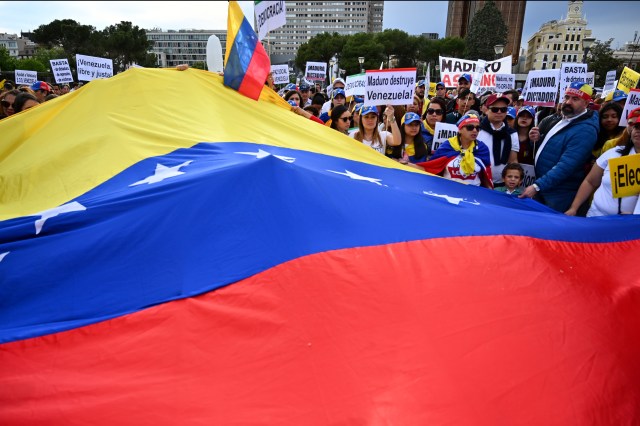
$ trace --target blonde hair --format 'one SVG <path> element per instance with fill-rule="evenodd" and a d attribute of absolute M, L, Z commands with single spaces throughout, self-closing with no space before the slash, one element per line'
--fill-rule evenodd
<path fill-rule="evenodd" d="M 372 148 L 383 147 L 381 136 L 378 129 L 379 121 L 379 115 L 376 114 L 376 123 L 373 130 L 372 143 Z M 362 114 L 360 114 L 360 119 L 358 127 L 359 130 L 354 134 L 354 139 L 358 140 L 359 142 L 363 142 L 364 133 L 363 118 Z"/>

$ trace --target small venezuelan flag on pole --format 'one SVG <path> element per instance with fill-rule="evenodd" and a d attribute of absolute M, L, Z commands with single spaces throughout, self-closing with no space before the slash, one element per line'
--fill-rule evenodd
<path fill-rule="evenodd" d="M 258 100 L 270 69 L 270 60 L 255 32 L 245 17 L 241 9 L 236 1 L 229 1 L 227 40 L 224 64 L 224 85 L 229 87 L 252 99 Z"/>

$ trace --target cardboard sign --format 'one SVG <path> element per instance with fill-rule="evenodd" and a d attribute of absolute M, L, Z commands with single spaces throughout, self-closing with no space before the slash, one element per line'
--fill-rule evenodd
<path fill-rule="evenodd" d="M 446 87 L 457 87 L 458 80 L 463 73 L 473 74 L 476 70 L 477 62 L 463 59 L 443 57 L 439 57 L 441 79 L 444 83 Z M 507 74 L 512 72 L 512 60 L 511 55 L 498 60 L 486 62 L 484 73 L 480 82 L 480 87 L 495 87 L 495 74 Z"/>
<path fill-rule="evenodd" d="M 282 64 L 280 65 L 271 65 L 271 70 L 274 80 L 274 84 L 289 84 L 289 71 L 288 64 Z"/>
<path fill-rule="evenodd" d="M 458 134 L 458 127 L 454 124 L 447 123 L 441 122 L 436 122 L 434 130 L 434 136 L 431 149 L 433 153 L 446 141 L 450 138 Z"/>
<path fill-rule="evenodd" d="M 351 75 L 346 77 L 345 86 L 345 91 L 346 97 L 355 96 L 353 95 L 361 96 L 365 96 L 366 76 L 365 72 L 359 74 Z"/>
<path fill-rule="evenodd" d="M 625 106 L 623 110 L 621 119 L 619 123 L 619 126 L 627 127 L 628 123 L 627 118 L 629 113 L 633 110 L 640 107 L 640 89 L 631 89 L 626 100 Z"/>
<path fill-rule="evenodd" d="M 602 97 L 606 97 L 606 95 L 615 90 L 616 84 L 616 70 L 611 70 L 607 72 L 606 76 L 605 85 L 603 86 L 603 90 Z"/>
<path fill-rule="evenodd" d="M 524 171 L 524 177 L 520 185 L 521 188 L 524 189 L 534 183 L 536 179 L 535 171 L 535 167 L 532 165 L 524 164 L 520 164 L 522 167 Z"/>
<path fill-rule="evenodd" d="M 554 107 L 556 104 L 558 89 L 560 82 L 560 69 L 548 69 L 546 70 L 536 70 L 528 72 L 527 80 L 525 84 L 526 92 L 523 89 L 524 105 Z"/>
<path fill-rule="evenodd" d="M 501 93 L 515 88 L 515 74 L 496 74 L 495 79 L 495 85 L 496 91 Z"/>
<path fill-rule="evenodd" d="M 477 94 L 483 76 L 485 72 L 486 61 L 479 59 L 476 63 L 475 71 L 472 77 L 472 83 L 470 87 L 470 91 L 475 94 Z"/>
<path fill-rule="evenodd" d="M 326 79 L 327 71 L 327 64 L 319 62 L 306 62 L 305 78 L 310 81 L 323 81 Z"/>
<path fill-rule="evenodd" d="M 255 1 L 254 8 L 256 26 L 259 40 L 263 40 L 269 31 L 274 30 L 283 26 L 286 24 L 286 10 L 285 1 Z"/>
<path fill-rule="evenodd" d="M 592 87 L 592 89 L 595 85 L 595 72 L 587 72 L 586 75 L 586 83 Z"/>
<path fill-rule="evenodd" d="M 19 85 L 30 85 L 37 81 L 37 71 L 21 70 L 15 69 L 15 83 Z"/>
<path fill-rule="evenodd" d="M 562 63 L 560 70 L 560 95 L 562 99 L 567 87 L 573 82 L 579 81 L 586 82 L 587 76 L 587 65 L 580 63 Z"/>
<path fill-rule="evenodd" d="M 640 154 L 636 154 L 615 158 L 608 160 L 609 166 L 613 197 L 618 198 L 630 196 L 634 196 L 640 194 Z"/>
<path fill-rule="evenodd" d="M 73 76 L 67 58 L 62 59 L 50 60 L 51 67 L 52 73 L 53 71 L 55 81 L 59 84 L 66 83 L 74 82 Z"/>
<path fill-rule="evenodd" d="M 76 60 L 78 80 L 81 81 L 91 81 L 95 79 L 108 78 L 113 76 L 113 61 L 110 59 L 76 54 Z"/>
<path fill-rule="evenodd" d="M 415 89 L 416 68 L 399 68 L 397 69 L 375 70 L 367 70 L 366 74 L 364 106 L 374 105 L 406 105 L 412 103 Z"/>
<path fill-rule="evenodd" d="M 629 93 L 631 89 L 635 89 L 640 79 L 640 73 L 637 72 L 625 66 L 624 68 L 617 85 L 617 88 L 624 91 L 625 93 Z"/>

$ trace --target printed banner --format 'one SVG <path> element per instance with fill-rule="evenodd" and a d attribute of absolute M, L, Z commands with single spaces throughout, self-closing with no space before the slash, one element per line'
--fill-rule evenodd
<path fill-rule="evenodd" d="M 306 62 L 305 78 L 310 81 L 325 81 L 327 74 L 327 64 L 322 62 Z"/>
<path fill-rule="evenodd" d="M 274 30 L 283 26 L 286 24 L 286 10 L 285 1 L 255 1 L 254 8 L 255 16 L 255 20 L 257 28 L 258 39 L 262 41 L 269 31 Z"/>
<path fill-rule="evenodd" d="M 457 87 L 459 77 L 464 73 L 475 73 L 476 61 L 454 58 L 443 57 L 439 57 L 441 79 L 445 84 L 446 87 Z M 507 74 L 512 72 L 512 57 L 508 56 L 497 60 L 486 62 L 484 74 L 480 83 L 480 87 L 486 87 L 488 86 L 495 87 L 495 74 Z"/>
<path fill-rule="evenodd" d="M 280 65 L 271 65 L 271 70 L 274 80 L 274 84 L 285 84 L 289 83 L 289 69 L 288 64 L 282 64 Z"/>
<path fill-rule="evenodd" d="M 345 91 L 346 97 L 355 96 L 353 95 L 361 96 L 365 96 L 366 76 L 365 72 L 359 74 L 351 75 L 346 77 L 345 86 Z"/>
<path fill-rule="evenodd" d="M 563 98 L 567 87 L 573 82 L 578 81 L 586 82 L 587 78 L 587 65 L 580 63 L 562 63 L 560 70 L 560 97 Z"/>
<path fill-rule="evenodd" d="M 18 84 L 30 85 L 37 81 L 37 71 L 21 70 L 15 70 L 15 83 Z"/>
<path fill-rule="evenodd" d="M 441 144 L 448 140 L 450 138 L 457 135 L 458 131 L 458 127 L 454 124 L 452 124 L 441 122 L 436 122 L 434 132 L 434 136 L 431 149 L 433 153 L 439 148 Z"/>
<path fill-rule="evenodd" d="M 515 88 L 515 74 L 497 74 L 495 77 L 495 86 L 497 92 L 504 92 Z"/>
<path fill-rule="evenodd" d="M 77 75 L 79 81 L 90 81 L 95 79 L 108 78 L 113 76 L 113 61 L 110 59 L 76 54 Z"/>
<path fill-rule="evenodd" d="M 623 71 L 618 81 L 617 88 L 624 91 L 625 93 L 629 93 L 631 89 L 635 89 L 640 79 L 640 73 L 637 72 L 627 67 L 624 67 Z"/>
<path fill-rule="evenodd" d="M 610 174 L 613 197 L 618 198 L 637 195 L 640 193 L 640 154 L 634 154 L 610 159 L 609 164 Z"/>
<path fill-rule="evenodd" d="M 587 72 L 586 75 L 586 83 L 592 87 L 592 89 L 595 85 L 595 72 L 591 71 L 593 72 Z"/>
<path fill-rule="evenodd" d="M 618 126 L 626 127 L 628 124 L 627 117 L 630 112 L 636 108 L 640 107 L 640 89 L 631 89 L 626 100 L 625 106 L 623 110 L 621 119 Z"/>
<path fill-rule="evenodd" d="M 528 73 L 527 79 L 525 86 L 526 91 L 523 89 L 524 104 L 534 106 L 554 107 L 556 104 L 558 89 L 560 82 L 560 69 L 548 69 L 546 70 L 535 70 Z"/>
<path fill-rule="evenodd" d="M 476 61 L 476 65 L 475 70 L 472 77 L 472 83 L 470 87 L 470 92 L 477 94 L 483 76 L 485 72 L 486 61 L 480 59 Z"/>
<path fill-rule="evenodd" d="M 67 58 L 62 59 L 50 60 L 51 67 L 56 83 L 60 84 L 65 83 L 69 83 L 74 82 L 73 76 Z"/>
<path fill-rule="evenodd" d="M 607 72 L 606 76 L 605 85 L 603 86 L 603 90 L 602 97 L 606 97 L 607 94 L 615 90 L 616 84 L 616 70 L 611 70 Z"/>
<path fill-rule="evenodd" d="M 415 90 L 415 86 L 416 68 L 400 68 L 396 69 L 376 70 L 366 70 L 366 77 L 364 105 L 406 105 L 412 103 Z"/>

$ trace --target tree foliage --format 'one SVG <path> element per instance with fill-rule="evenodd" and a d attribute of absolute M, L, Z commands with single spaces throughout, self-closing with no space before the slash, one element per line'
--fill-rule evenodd
<path fill-rule="evenodd" d="M 415 54 L 418 42 L 418 37 L 410 35 L 404 31 L 397 29 L 387 29 L 382 32 L 376 34 L 375 37 L 376 42 L 383 46 L 383 52 L 386 57 L 387 66 L 388 68 L 392 56 L 395 57 L 397 67 L 406 67 L 415 66 L 416 62 L 416 58 Z"/>
<path fill-rule="evenodd" d="M 345 70 L 347 75 L 358 74 L 361 69 L 358 58 L 365 57 L 363 68 L 368 69 L 378 68 L 380 63 L 386 58 L 382 52 L 383 46 L 376 41 L 374 33 L 358 33 L 348 37 L 341 54 L 340 67 Z"/>
<path fill-rule="evenodd" d="M 124 71 L 128 64 L 135 63 L 146 67 L 149 59 L 147 55 L 153 44 L 153 42 L 147 39 L 145 31 L 137 26 L 133 26 L 131 22 L 125 21 L 119 23 L 108 27 L 102 32 L 104 54 L 107 58 L 112 59 L 114 67 L 114 73 Z"/>
<path fill-rule="evenodd" d="M 616 70 L 619 76 L 623 68 L 623 61 L 614 57 L 611 45 L 613 38 L 608 39 L 610 40 L 604 42 L 600 41 L 595 41 L 589 51 L 589 55 L 587 57 L 587 62 L 588 70 L 595 72 L 595 86 L 600 87 L 604 86 L 606 78 L 606 73 L 611 70 Z"/>
<path fill-rule="evenodd" d="M 507 27 L 499 10 L 496 6 L 493 0 L 487 0 L 484 7 L 477 12 L 471 22 L 466 39 L 466 50 L 464 55 L 467 59 L 478 60 L 476 59 L 495 60 L 495 55 L 494 46 L 499 44 L 506 45 L 508 31 Z"/>
<path fill-rule="evenodd" d="M 307 61 L 318 62 L 323 62 L 328 63 L 334 55 L 339 59 L 346 41 L 346 37 L 335 32 L 331 34 L 325 32 L 312 37 L 309 41 L 303 44 L 299 47 L 295 61 L 296 66 L 300 69 L 304 69 Z"/>

